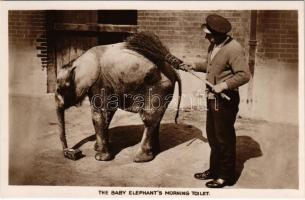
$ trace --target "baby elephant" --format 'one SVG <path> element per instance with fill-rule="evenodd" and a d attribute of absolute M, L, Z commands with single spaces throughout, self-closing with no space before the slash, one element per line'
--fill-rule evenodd
<path fill-rule="evenodd" d="M 152 160 L 159 150 L 159 132 L 160 122 L 172 98 L 176 81 L 178 82 L 179 90 L 178 108 L 177 113 L 178 114 L 181 96 L 181 81 L 179 75 L 172 66 L 165 62 L 160 62 L 156 63 L 135 51 L 126 48 L 126 42 L 110 45 L 96 46 L 87 51 L 79 57 L 63 67 L 58 73 L 55 97 L 57 105 L 57 112 L 59 123 L 60 133 L 60 137 L 65 155 L 74 150 L 68 149 L 65 133 L 65 123 L 64 114 L 65 110 L 72 106 L 80 104 L 85 97 L 89 97 L 92 114 L 92 119 L 96 136 L 96 140 L 95 149 L 97 152 L 95 156 L 96 160 L 103 161 L 111 160 L 113 156 L 109 150 L 109 143 L 108 128 L 114 114 L 118 108 L 131 112 L 139 113 L 144 125 L 144 130 L 140 146 L 134 158 L 134 162 L 144 162 Z"/>

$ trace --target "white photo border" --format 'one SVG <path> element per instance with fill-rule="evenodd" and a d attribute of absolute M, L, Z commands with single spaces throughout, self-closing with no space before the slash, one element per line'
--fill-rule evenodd
<path fill-rule="evenodd" d="M 299 80 L 298 84 L 299 92 L 299 170 L 299 189 L 283 189 L 279 190 L 267 189 L 222 189 L 214 190 L 206 188 L 201 189 L 197 188 L 175 188 L 175 191 L 183 191 L 188 190 L 199 191 L 207 191 L 210 193 L 209 197 L 218 198 L 228 197 L 243 198 L 294 198 L 305 197 L 304 158 L 305 149 L 304 144 L 305 139 L 304 134 L 304 1 L 248 1 L 244 2 L 238 1 L 146 1 L 86 1 L 26 1 L 18 2 L 12 1 L 10 2 L 0 2 L 0 22 L 1 26 L 0 31 L 0 41 L 2 47 L 0 51 L 1 79 L 1 122 L 1 139 L 0 151 L 1 159 L 1 177 L 0 183 L 1 185 L 0 196 L 7 197 L 76 197 L 80 198 L 97 197 L 95 198 L 104 197 L 99 194 L 99 190 L 125 190 L 132 191 L 143 190 L 143 188 L 109 187 L 87 187 L 53 186 L 14 186 L 8 185 L 8 162 L 9 158 L 8 129 L 9 120 L 8 84 L 8 10 L 41 10 L 60 9 L 64 8 L 67 10 L 95 10 L 96 8 L 111 9 L 126 9 L 149 10 L 268 10 L 298 10 L 299 32 Z M 173 190 L 173 188 L 156 188 L 160 191 Z M 154 188 L 144 188 L 147 190 L 157 190 Z"/>

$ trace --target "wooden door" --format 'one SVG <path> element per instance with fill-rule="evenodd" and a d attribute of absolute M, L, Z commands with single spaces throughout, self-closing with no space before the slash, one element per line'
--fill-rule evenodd
<path fill-rule="evenodd" d="M 56 83 L 57 71 L 63 66 L 79 56 L 85 51 L 94 46 L 99 45 L 115 43 L 123 41 L 128 35 L 137 31 L 137 11 L 131 11 L 101 10 L 98 11 L 94 10 L 85 11 L 67 10 L 58 10 L 54 11 L 49 11 L 48 15 L 47 15 L 49 27 L 47 32 L 48 42 L 48 48 L 50 64 L 48 64 L 48 92 L 54 92 Z"/>

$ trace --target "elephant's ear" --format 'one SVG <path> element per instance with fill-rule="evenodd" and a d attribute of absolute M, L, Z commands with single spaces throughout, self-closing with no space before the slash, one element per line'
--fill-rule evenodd
<path fill-rule="evenodd" d="M 70 82 L 74 82 L 75 80 L 75 72 L 76 66 L 72 66 L 72 67 L 68 69 L 69 79 Z"/>
<path fill-rule="evenodd" d="M 76 66 L 73 66 L 67 69 L 64 69 L 64 71 L 60 71 L 58 76 L 58 80 L 61 80 L 61 87 L 68 88 L 66 87 L 74 86 L 75 84 L 75 72 Z"/>
<path fill-rule="evenodd" d="M 94 54 L 89 51 L 90 52 L 88 52 L 84 54 L 75 61 L 74 64 L 76 67 L 74 74 L 75 90 L 77 96 L 80 97 L 84 95 L 88 90 L 97 80 L 99 76 L 100 72 L 100 66 L 98 62 L 99 61 L 95 56 L 95 54 Z"/>
<path fill-rule="evenodd" d="M 67 68 L 67 65 L 65 65 L 58 71 L 57 78 L 57 87 L 61 88 L 65 88 L 70 87 L 71 84 L 74 84 L 75 73 L 75 69 L 76 67 L 74 66 Z"/>

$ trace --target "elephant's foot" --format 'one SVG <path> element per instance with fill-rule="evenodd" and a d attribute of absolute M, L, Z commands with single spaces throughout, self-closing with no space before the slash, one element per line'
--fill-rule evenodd
<path fill-rule="evenodd" d="M 154 155 L 152 151 L 147 151 L 147 150 L 145 151 L 141 149 L 136 153 L 136 156 L 134 158 L 134 162 L 147 162 L 152 160 L 153 158 L 154 160 Z"/>
<path fill-rule="evenodd" d="M 113 159 L 113 157 L 111 153 L 107 152 L 97 152 L 95 156 L 95 159 L 98 161 L 108 161 Z"/>
<path fill-rule="evenodd" d="M 97 143 L 95 143 L 94 148 L 95 152 L 96 150 L 97 152 L 95 156 L 95 159 L 99 161 L 108 161 L 112 159 L 113 159 L 113 155 L 109 152 L 108 148 L 103 147 L 99 147 Z"/>

